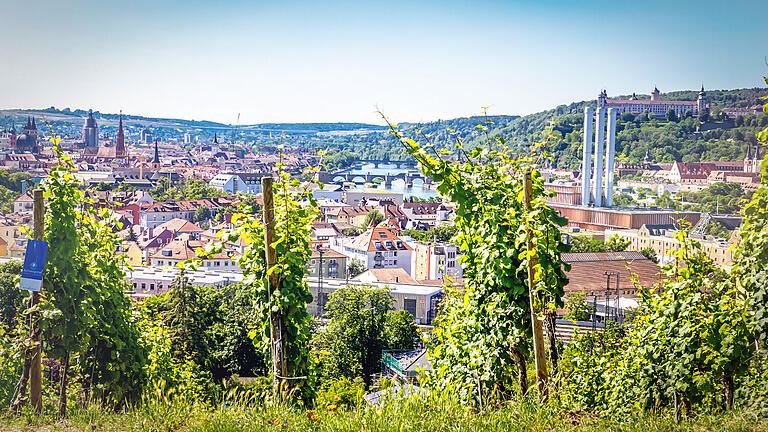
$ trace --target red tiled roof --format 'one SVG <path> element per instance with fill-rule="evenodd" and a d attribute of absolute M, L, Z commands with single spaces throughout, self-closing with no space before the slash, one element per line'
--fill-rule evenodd
<path fill-rule="evenodd" d="M 413 248 L 403 241 L 389 229 L 382 226 L 378 226 L 365 232 L 356 238 L 350 246 L 352 249 L 371 252 L 374 251 L 386 251 L 409 250 L 413 250 Z"/>

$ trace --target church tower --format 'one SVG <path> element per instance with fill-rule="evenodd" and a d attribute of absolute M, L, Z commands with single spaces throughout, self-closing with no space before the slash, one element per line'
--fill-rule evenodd
<path fill-rule="evenodd" d="M 123 157 L 127 156 L 127 152 L 125 146 L 125 140 L 123 127 L 122 116 L 122 111 L 120 111 L 119 124 L 119 128 L 117 134 L 115 153 L 115 157 Z"/>
<path fill-rule="evenodd" d="M 703 85 L 702 86 L 698 96 L 697 103 L 697 109 L 699 113 L 703 112 L 707 110 L 707 100 Z"/>
<path fill-rule="evenodd" d="M 652 93 L 651 94 L 651 101 L 659 101 L 660 99 L 660 90 L 659 92 L 658 88 L 654 87 L 654 89 Z"/>
<path fill-rule="evenodd" d="M 98 148 L 99 144 L 98 126 L 94 118 L 91 110 L 89 110 L 88 118 L 86 118 L 84 126 L 82 132 L 82 137 L 84 144 L 86 148 Z"/>
<path fill-rule="evenodd" d="M 158 143 L 157 139 L 155 139 L 154 158 L 152 164 L 152 166 L 154 170 L 159 170 L 161 165 L 160 160 L 159 154 Z"/>
<path fill-rule="evenodd" d="M 599 94 L 597 100 L 597 106 L 598 108 L 602 108 L 606 106 L 607 102 L 607 92 L 604 88 Z"/>

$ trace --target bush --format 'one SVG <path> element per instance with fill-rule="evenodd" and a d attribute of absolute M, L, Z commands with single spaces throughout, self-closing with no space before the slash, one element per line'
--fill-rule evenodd
<path fill-rule="evenodd" d="M 319 409 L 325 409 L 329 411 L 342 410 L 346 411 L 351 410 L 361 405 L 364 401 L 363 397 L 365 393 L 365 384 L 362 378 L 358 377 L 352 379 L 346 377 L 327 381 L 317 393 L 315 401 L 315 407 Z"/>

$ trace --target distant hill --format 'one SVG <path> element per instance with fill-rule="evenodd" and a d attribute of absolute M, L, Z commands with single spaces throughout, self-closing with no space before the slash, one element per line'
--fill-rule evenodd
<path fill-rule="evenodd" d="M 302 133 L 311 133 L 337 131 L 375 130 L 382 131 L 385 127 L 378 125 L 359 123 L 349 123 L 339 122 L 337 123 L 270 123 L 239 125 L 238 129 L 242 131 L 268 131 Z M 88 114 L 87 110 L 58 109 L 54 107 L 43 109 L 8 109 L 0 110 L 0 120 L 3 124 L 8 123 L 10 118 L 15 116 L 18 123 L 28 116 L 33 116 L 53 121 L 81 123 Z M 208 121 L 189 120 L 174 118 L 158 118 L 127 114 L 123 114 L 124 121 L 129 121 L 133 124 L 146 125 L 154 128 L 223 129 L 232 129 L 234 125 Z M 118 120 L 119 114 L 110 114 L 94 111 L 93 115 L 97 120 L 105 120 L 112 124 Z"/>
<path fill-rule="evenodd" d="M 673 122 L 663 120 L 636 118 L 618 119 L 616 151 L 618 160 L 633 162 L 642 162 L 647 154 L 653 162 L 672 162 L 677 161 L 692 162 L 710 160 L 743 160 L 748 148 L 757 144 L 755 133 L 761 128 L 768 126 L 768 115 L 748 115 L 738 121 L 719 122 L 714 121 L 705 126 L 706 132 L 696 132 L 700 122 L 694 118 Z M 493 135 L 505 139 L 507 143 L 526 152 L 531 143 L 543 141 L 545 127 L 554 121 L 554 131 L 562 140 L 550 151 L 554 155 L 556 166 L 564 168 L 579 168 L 581 158 L 580 152 L 583 138 L 583 109 L 587 106 L 596 107 L 596 101 L 591 100 L 562 105 L 549 110 L 520 117 L 493 131 Z M 768 89 L 764 88 L 727 90 L 707 90 L 707 97 L 711 107 L 712 117 L 716 119 L 721 108 L 738 108 L 749 107 L 767 102 L 759 98 L 768 97 Z M 662 94 L 660 98 L 668 100 L 696 100 L 699 91 L 675 91 Z M 642 99 L 648 99 L 650 95 L 636 95 Z"/>

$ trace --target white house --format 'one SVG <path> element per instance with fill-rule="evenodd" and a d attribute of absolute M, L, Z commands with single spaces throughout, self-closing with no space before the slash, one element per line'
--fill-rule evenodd
<path fill-rule="evenodd" d="M 219 173 L 209 182 L 209 186 L 219 189 L 232 194 L 241 193 L 255 195 L 261 193 L 261 178 L 267 174 L 261 173 Z"/>
<path fill-rule="evenodd" d="M 359 259 L 363 261 L 368 269 L 375 268 L 401 268 L 411 275 L 412 268 L 413 248 L 401 239 L 388 228 L 381 226 L 369 230 L 357 237 L 351 242 L 344 244 L 341 252 L 349 256 L 353 259 Z"/>

